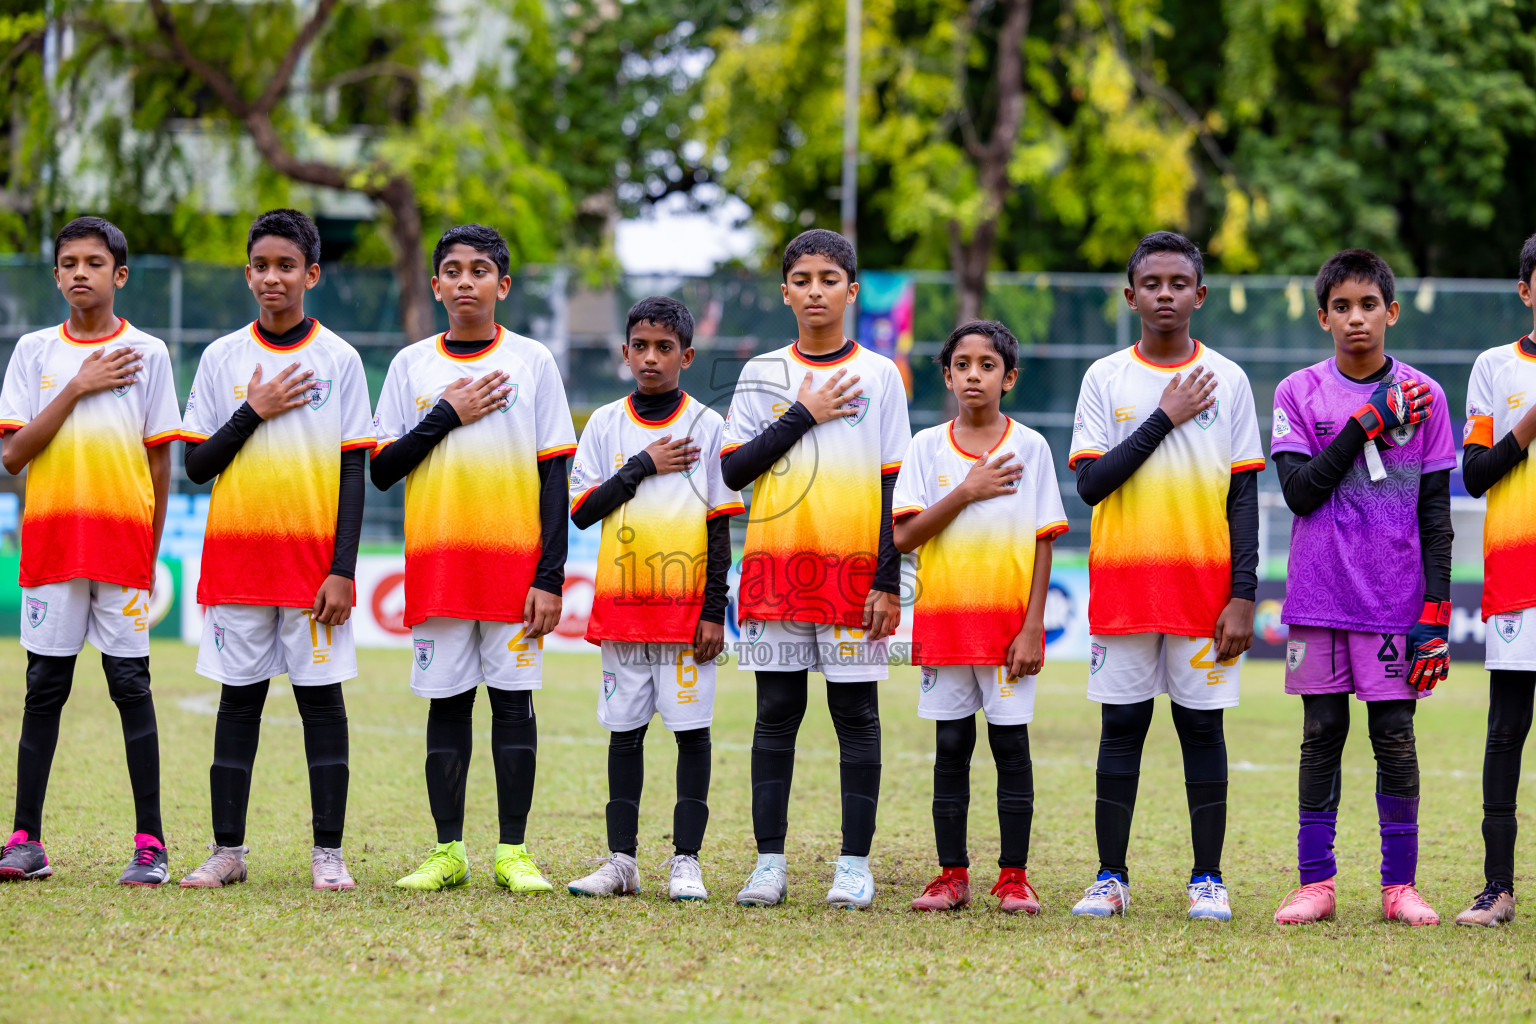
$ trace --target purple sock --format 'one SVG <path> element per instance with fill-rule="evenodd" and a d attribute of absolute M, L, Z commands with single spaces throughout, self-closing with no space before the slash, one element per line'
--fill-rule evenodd
<path fill-rule="evenodd" d="M 1337 871 L 1333 850 L 1336 831 L 1337 812 L 1313 811 L 1302 811 L 1299 818 L 1298 843 L 1298 860 L 1300 872 L 1300 881 L 1303 885 L 1326 880 L 1335 876 Z"/>
<path fill-rule="evenodd" d="M 1383 886 L 1414 884 L 1418 857 L 1418 827 L 1417 820 L 1419 797 L 1397 797 L 1376 793 L 1379 814 L 1382 856 L 1381 871 L 1381 882 Z"/>

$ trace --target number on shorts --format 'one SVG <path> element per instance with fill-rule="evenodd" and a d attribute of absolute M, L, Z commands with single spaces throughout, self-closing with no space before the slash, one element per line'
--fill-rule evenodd
<path fill-rule="evenodd" d="M 861 628 L 844 627 L 840 625 L 834 624 L 834 639 L 841 641 L 838 643 L 839 657 L 851 659 L 858 657 L 859 653 L 858 641 L 863 639 L 866 631 Z M 850 638 L 847 640 L 841 640 L 845 633 Z"/>
<path fill-rule="evenodd" d="M 308 613 L 312 645 L 312 663 L 317 665 L 331 662 L 332 625 L 316 621 L 312 612 Z M 324 632 L 324 645 L 320 639 L 320 630 L 323 626 Z"/>
<path fill-rule="evenodd" d="M 526 625 L 518 630 L 517 634 L 509 641 L 507 646 L 509 651 L 517 654 L 515 661 L 516 667 L 527 668 L 537 667 L 537 653 L 530 649 L 530 641 L 525 639 Z M 539 636 L 532 641 L 535 649 L 541 652 L 543 644 L 543 637 Z"/>
<path fill-rule="evenodd" d="M 676 665 L 676 681 L 678 689 L 678 704 L 698 703 L 699 699 L 697 691 L 697 667 L 695 662 L 693 649 L 683 649 L 679 653 Z"/>
<path fill-rule="evenodd" d="M 1206 680 L 1208 685 L 1218 685 L 1226 682 L 1225 669 L 1237 663 L 1235 658 L 1218 662 L 1206 656 L 1212 654 L 1214 641 L 1207 639 L 1201 648 L 1190 660 L 1191 668 L 1207 670 Z"/>
<path fill-rule="evenodd" d="M 1007 676 L 1005 666 L 996 666 L 998 691 L 1000 697 L 1005 698 L 1011 697 L 1015 695 L 1015 691 L 1012 683 Z"/>
<path fill-rule="evenodd" d="M 148 617 L 149 609 L 147 601 L 141 589 L 126 587 L 120 587 L 123 593 L 133 592 L 125 604 L 122 613 L 125 617 L 134 618 L 133 630 L 137 632 L 148 630 Z"/>

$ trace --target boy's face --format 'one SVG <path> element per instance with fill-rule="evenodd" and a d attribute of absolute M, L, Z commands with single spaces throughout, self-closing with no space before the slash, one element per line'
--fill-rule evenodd
<path fill-rule="evenodd" d="M 797 260 L 792 266 L 781 288 L 785 303 L 792 308 L 799 323 L 809 328 L 825 328 L 842 324 L 846 307 L 855 300 L 858 290 L 858 282 L 850 282 L 846 273 L 838 264 L 824 256 L 808 255 Z"/>
<path fill-rule="evenodd" d="M 959 403 L 971 409 L 998 408 L 1002 395 L 1014 386 L 1018 373 L 1017 368 L 1005 371 L 1003 359 L 997 352 L 990 338 L 972 333 L 960 339 L 944 372 L 945 386 L 955 393 Z"/>
<path fill-rule="evenodd" d="M 642 393 L 653 394 L 664 394 L 677 388 L 681 371 L 691 365 L 695 354 L 693 348 L 683 346 L 671 329 L 642 320 L 631 327 L 624 351 L 624 359 Z"/>
<path fill-rule="evenodd" d="M 1398 302 L 1386 303 L 1376 283 L 1358 279 L 1349 279 L 1333 287 L 1330 292 L 1327 307 L 1317 311 L 1321 326 L 1332 334 L 1337 354 L 1356 356 L 1368 355 L 1384 348 L 1385 329 L 1397 321 L 1399 314 Z"/>
<path fill-rule="evenodd" d="M 124 286 L 128 278 L 128 266 L 114 267 L 114 258 L 102 240 L 93 236 L 66 241 L 55 254 L 54 276 L 57 286 L 70 306 L 77 309 L 92 309 L 111 302 L 116 291 Z"/>
<path fill-rule="evenodd" d="M 1536 290 L 1532 290 L 1536 285 L 1536 273 L 1533 273 L 1531 280 L 1520 282 L 1517 287 L 1521 301 L 1527 307 L 1536 310 Z"/>
<path fill-rule="evenodd" d="M 262 309 L 272 314 L 279 314 L 302 306 L 304 293 L 318 283 L 320 272 L 319 264 L 306 264 L 305 255 L 298 245 L 289 239 L 273 235 L 266 235 L 257 239 L 251 246 L 245 273 L 249 287 Z"/>
<path fill-rule="evenodd" d="M 1189 259 L 1179 253 L 1159 252 L 1147 256 L 1136 269 L 1132 286 L 1124 290 L 1129 307 L 1139 313 L 1144 324 L 1162 333 L 1175 332 L 1186 328 L 1194 310 L 1200 308 L 1206 296 L 1207 288 L 1198 282 L 1194 266 Z"/>
<path fill-rule="evenodd" d="M 445 305 L 451 319 L 474 320 L 493 318 L 496 302 L 506 298 L 511 286 L 510 276 L 501 276 L 495 262 L 485 254 L 465 244 L 454 244 L 443 257 L 431 282 L 435 297 Z"/>

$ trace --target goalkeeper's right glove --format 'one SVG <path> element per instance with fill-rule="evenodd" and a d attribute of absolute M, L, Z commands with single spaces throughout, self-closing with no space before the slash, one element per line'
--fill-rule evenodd
<path fill-rule="evenodd" d="M 1384 379 L 1372 394 L 1369 400 L 1352 415 L 1365 429 L 1368 438 L 1373 440 L 1384 431 L 1391 431 L 1401 426 L 1415 424 L 1430 417 L 1433 396 L 1429 385 L 1412 379 L 1394 383 Z"/>

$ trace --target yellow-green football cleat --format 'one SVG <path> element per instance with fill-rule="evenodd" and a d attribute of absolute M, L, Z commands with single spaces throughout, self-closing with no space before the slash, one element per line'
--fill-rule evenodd
<path fill-rule="evenodd" d="M 497 885 L 517 893 L 551 892 L 554 888 L 544 877 L 528 853 L 525 844 L 514 845 L 498 844 L 495 853 L 495 877 Z"/>
<path fill-rule="evenodd" d="M 418 891 L 435 891 L 464 885 L 468 882 L 470 874 L 465 847 L 461 840 L 437 845 L 432 854 L 413 872 L 401 878 L 394 884 L 398 887 Z"/>

